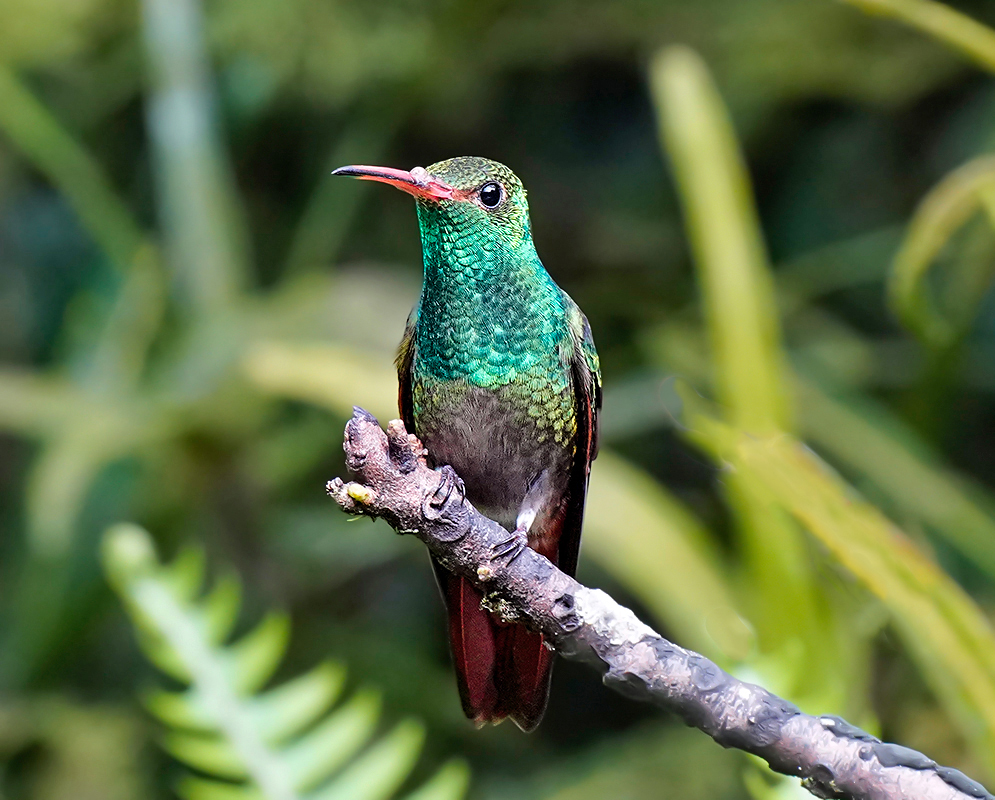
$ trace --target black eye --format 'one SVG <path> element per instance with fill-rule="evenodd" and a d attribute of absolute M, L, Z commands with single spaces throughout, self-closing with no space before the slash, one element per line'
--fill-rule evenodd
<path fill-rule="evenodd" d="M 503 190 L 500 184 L 494 182 L 490 182 L 482 186 L 479 192 L 479 197 L 482 204 L 487 208 L 494 208 L 499 205 L 503 198 Z"/>

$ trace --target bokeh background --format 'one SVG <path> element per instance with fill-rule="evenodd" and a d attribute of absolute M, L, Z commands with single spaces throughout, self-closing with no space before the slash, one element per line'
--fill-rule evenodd
<path fill-rule="evenodd" d="M 341 430 L 355 402 L 387 420 L 394 412 L 393 350 L 420 287 L 420 249 L 411 199 L 388 188 L 328 177 L 340 164 L 424 165 L 459 154 L 483 155 L 509 164 L 528 186 L 537 248 L 551 273 L 589 315 L 601 356 L 605 387 L 602 454 L 594 468 L 580 579 L 608 590 L 669 636 L 816 713 L 833 713 L 993 784 L 995 759 L 995 309 L 987 290 L 995 271 L 995 32 L 995 5 L 985 0 L 936 5 L 920 0 L 618 0 L 606 2 L 259 0 L 1 0 L 0 5 L 0 798 L 293 798 L 763 798 L 805 796 L 798 786 L 657 711 L 616 696 L 579 665 L 558 664 L 547 719 L 531 737 L 508 725 L 477 731 L 462 717 L 448 659 L 441 605 L 422 546 L 369 521 L 349 523 L 324 496 L 324 481 L 342 473 Z"/>

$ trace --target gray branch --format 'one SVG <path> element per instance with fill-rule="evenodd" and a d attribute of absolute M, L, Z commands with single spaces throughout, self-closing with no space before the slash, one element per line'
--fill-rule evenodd
<path fill-rule="evenodd" d="M 774 771 L 797 777 L 815 797 L 861 800 L 962 800 L 994 797 L 958 770 L 940 766 L 918 751 L 881 741 L 835 716 L 812 717 L 761 687 L 737 680 L 706 658 L 669 642 L 600 590 L 585 587 L 528 548 L 511 558 L 494 556 L 509 532 L 477 511 L 464 497 L 460 480 L 450 468 L 429 469 L 421 443 L 397 419 L 388 425 L 386 435 L 372 415 L 358 408 L 346 427 L 344 449 L 356 482 L 330 481 L 327 490 L 345 512 L 383 518 L 399 533 L 414 533 L 448 569 L 469 579 L 485 593 L 485 604 L 492 610 L 544 634 L 561 656 L 591 664 L 603 674 L 603 683 L 630 697 L 657 705 L 672 712 L 725 747 L 737 748 L 764 758 Z"/>

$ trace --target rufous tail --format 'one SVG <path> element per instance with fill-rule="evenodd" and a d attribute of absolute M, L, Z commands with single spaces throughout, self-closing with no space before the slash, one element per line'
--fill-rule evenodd
<path fill-rule="evenodd" d="M 495 723 L 509 716 L 523 731 L 532 731 L 542 718 L 548 699 L 553 653 L 544 645 L 542 635 L 530 631 L 520 624 L 502 622 L 492 613 L 481 607 L 482 594 L 467 580 L 451 574 L 433 560 L 448 610 L 450 643 L 462 706 L 467 716 L 478 724 Z"/>

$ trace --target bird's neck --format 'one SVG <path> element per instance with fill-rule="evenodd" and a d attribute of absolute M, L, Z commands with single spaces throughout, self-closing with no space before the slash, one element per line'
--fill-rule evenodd
<path fill-rule="evenodd" d="M 417 330 L 418 354 L 423 366 L 440 377 L 468 377 L 480 386 L 503 382 L 528 367 L 534 367 L 538 353 L 551 354 L 564 334 L 565 318 L 563 294 L 541 264 L 530 237 L 517 243 L 470 235 L 456 237 L 422 227 L 424 275 Z"/>

